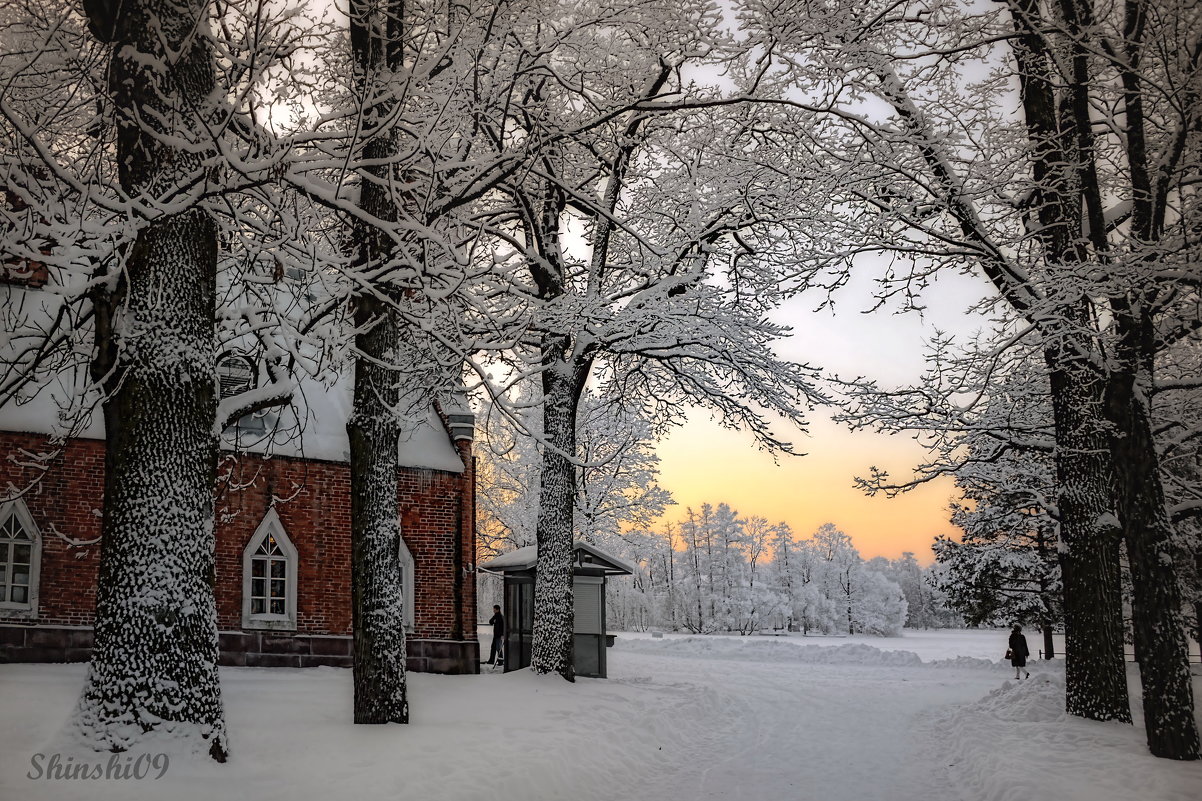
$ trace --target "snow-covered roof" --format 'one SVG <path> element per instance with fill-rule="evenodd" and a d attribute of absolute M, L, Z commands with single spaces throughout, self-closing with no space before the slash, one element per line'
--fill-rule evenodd
<path fill-rule="evenodd" d="M 223 436 L 225 444 L 248 452 L 343 462 L 349 461 L 349 444 L 346 425 L 352 404 L 353 381 L 348 375 L 331 382 L 324 382 L 308 377 L 299 377 L 291 406 L 265 412 L 256 425 L 231 427 Z M 36 391 L 28 392 L 24 402 L 0 407 L 0 430 L 62 436 L 67 428 L 60 411 L 69 407 L 78 407 L 76 375 L 68 371 L 45 379 Z M 398 445 L 399 462 L 402 467 L 431 469 L 460 473 L 466 468 L 432 402 L 418 408 L 404 427 Z M 0 286 L 0 298 L 11 302 L 36 303 L 47 306 L 42 315 L 48 315 L 56 301 L 54 295 L 38 292 L 26 292 L 18 287 Z M 103 415 L 97 403 L 86 420 L 78 421 L 73 428 L 73 436 L 91 439 L 104 439 Z M 0 357 L 16 345 L 0 341 Z"/>
<path fill-rule="evenodd" d="M 300 379 L 294 403 L 279 413 L 278 434 L 273 442 L 254 441 L 261 438 L 239 433 L 239 445 L 250 451 L 342 462 L 349 461 L 349 444 L 346 427 L 352 405 L 353 382 L 348 378 L 329 385 L 310 379 Z M 398 445 L 399 462 L 402 467 L 425 468 L 462 473 L 464 465 L 433 405 L 428 403 L 405 424 Z M 299 427 L 300 437 L 291 434 Z"/>
<path fill-rule="evenodd" d="M 612 574 L 633 574 L 637 571 L 634 565 L 587 542 L 576 540 L 573 546 L 577 561 L 581 561 L 581 554 L 586 554 L 582 562 L 587 566 Z M 482 569 L 498 572 L 515 572 L 534 568 L 537 562 L 537 546 L 526 546 L 501 555 L 490 561 L 481 565 Z"/>
<path fill-rule="evenodd" d="M 262 431 L 249 431 L 244 427 L 232 428 L 222 437 L 227 444 L 248 452 L 342 462 L 349 462 L 349 444 L 346 427 L 352 400 L 352 382 L 346 379 L 329 386 L 310 379 L 301 379 L 292 406 L 268 414 Z M 430 403 L 406 425 L 398 443 L 399 464 L 403 467 L 431 469 L 459 473 L 464 472 L 464 464 L 434 407 Z M 60 377 L 51 382 L 35 397 L 19 405 L 11 404 L 0 409 L 0 430 L 55 435 L 64 432 L 58 411 L 68 388 Z M 104 427 L 100 408 L 95 408 L 85 423 L 77 429 L 76 435 L 83 438 L 104 439 Z"/>

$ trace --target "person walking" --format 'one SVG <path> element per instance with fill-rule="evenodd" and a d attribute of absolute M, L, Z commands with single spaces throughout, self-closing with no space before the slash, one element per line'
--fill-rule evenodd
<path fill-rule="evenodd" d="M 493 604 L 493 614 L 488 623 L 493 626 L 493 635 L 490 652 L 490 656 L 486 664 L 492 665 L 497 663 L 498 656 L 503 661 L 504 659 L 503 646 L 505 634 L 505 620 L 500 606 Z"/>
<path fill-rule="evenodd" d="M 1026 638 L 1022 633 L 1020 624 L 1014 624 L 1009 638 L 1007 655 L 1015 669 L 1015 679 L 1029 678 L 1030 674 L 1026 669 L 1026 661 L 1030 653 Z"/>

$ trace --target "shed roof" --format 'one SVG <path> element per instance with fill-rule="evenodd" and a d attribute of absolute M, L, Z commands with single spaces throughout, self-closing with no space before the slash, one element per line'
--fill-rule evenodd
<path fill-rule="evenodd" d="M 636 572 L 636 567 L 625 560 L 607 552 L 596 546 L 581 540 L 576 540 L 573 545 L 576 562 L 585 566 L 601 570 L 607 574 L 620 575 L 628 575 Z M 537 546 L 526 546 L 501 555 L 490 561 L 481 565 L 482 569 L 498 572 L 516 572 L 533 569 L 537 562 Z"/>

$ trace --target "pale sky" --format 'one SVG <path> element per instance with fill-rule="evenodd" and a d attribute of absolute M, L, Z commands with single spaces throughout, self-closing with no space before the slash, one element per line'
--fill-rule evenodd
<path fill-rule="evenodd" d="M 948 521 L 947 504 L 955 490 L 950 480 L 935 482 L 896 498 L 868 497 L 853 486 L 854 475 L 865 475 L 873 464 L 899 478 L 909 476 L 913 466 L 923 459 L 924 450 L 912 439 L 864 432 L 852 433 L 820 411 L 811 415 L 810 436 L 792 438 L 803 457 L 774 457 L 758 449 L 747 432 L 724 430 L 703 411 L 695 411 L 686 425 L 672 433 L 655 448 L 661 459 L 661 485 L 672 492 L 678 505 L 669 508 L 666 518 L 675 521 L 703 503 L 728 503 L 742 515 L 789 523 L 797 536 L 809 536 L 822 524 L 830 521 L 847 533 L 865 558 L 881 555 L 892 559 L 909 550 L 925 565 L 934 559 L 929 546 L 937 533 L 958 533 Z M 867 273 L 836 295 L 837 311 L 814 312 L 816 300 L 803 298 L 792 302 L 778 318 L 795 328 L 794 336 L 779 347 L 782 355 L 839 373 L 841 377 L 866 376 L 891 386 L 913 382 L 923 371 L 923 343 L 937 329 L 968 335 L 989 324 L 983 317 L 965 315 L 965 309 L 989 291 L 983 280 L 948 274 L 925 294 L 925 314 L 860 313 L 870 305 L 871 281 Z"/>

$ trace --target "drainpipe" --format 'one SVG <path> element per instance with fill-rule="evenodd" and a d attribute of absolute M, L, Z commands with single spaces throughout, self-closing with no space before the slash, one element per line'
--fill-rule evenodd
<path fill-rule="evenodd" d="M 454 618 L 452 639 L 463 640 L 465 635 L 464 616 L 464 587 L 466 570 L 463 550 L 465 545 L 464 526 L 467 519 L 465 508 L 469 502 L 474 510 L 475 476 L 475 461 L 471 451 L 474 438 L 475 418 L 462 391 L 456 391 L 447 410 L 448 427 L 455 447 L 464 465 L 464 471 L 460 479 L 460 495 L 455 517 L 454 570 L 453 594 L 454 598 Z"/>

